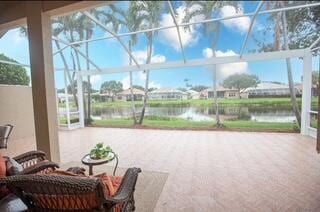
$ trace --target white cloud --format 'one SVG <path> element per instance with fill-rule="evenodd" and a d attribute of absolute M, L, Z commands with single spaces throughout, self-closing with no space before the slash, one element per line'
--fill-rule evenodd
<path fill-rule="evenodd" d="M 16 45 L 20 44 L 24 39 L 27 39 L 20 34 L 20 30 L 18 29 L 14 29 L 13 31 L 12 29 L 12 34 L 13 32 L 12 37 L 13 43 Z"/>
<path fill-rule="evenodd" d="M 157 83 L 154 82 L 154 81 L 150 81 L 152 82 L 149 82 L 149 88 L 157 88 L 158 89 L 162 87 L 161 84 Z"/>
<path fill-rule="evenodd" d="M 134 85 L 139 85 L 143 87 L 145 86 L 146 74 L 143 72 L 134 72 L 133 75 L 133 79 Z M 129 89 L 130 87 L 130 78 L 128 75 L 121 80 L 121 82 L 123 85 L 123 89 Z M 162 85 L 153 81 L 149 81 L 149 88 L 160 88 L 161 86 Z"/>
<path fill-rule="evenodd" d="M 101 82 L 102 79 L 100 75 L 94 75 L 90 77 L 90 81 L 92 85 L 95 85 Z"/>
<path fill-rule="evenodd" d="M 205 48 L 202 53 L 205 58 L 211 58 L 213 56 L 213 52 L 211 48 Z"/>
<path fill-rule="evenodd" d="M 240 32 L 241 33 L 245 33 L 249 29 L 250 23 L 251 22 L 249 17 L 241 17 L 239 18 L 235 18 L 227 20 L 222 21 L 222 22 L 225 26 L 229 28 Z M 220 16 L 224 18 L 224 17 L 228 17 L 238 15 L 244 14 L 243 12 L 243 8 L 240 7 L 238 10 L 233 6 L 229 5 L 225 5 L 227 6 L 223 6 L 220 11 Z"/>
<path fill-rule="evenodd" d="M 138 80 L 143 86 L 143 87 L 145 86 L 146 74 L 143 72 L 138 72 Z M 161 86 L 162 85 L 153 81 L 149 81 L 149 88 L 160 88 Z"/>
<path fill-rule="evenodd" d="M 144 64 L 146 63 L 147 55 L 147 51 L 145 50 L 138 50 L 136 51 L 132 51 L 132 54 L 135 59 L 136 59 L 139 64 Z M 164 55 L 156 54 L 151 57 L 151 63 L 159 63 L 164 62 L 166 61 L 166 57 Z M 126 52 L 125 58 L 125 62 L 123 63 L 128 64 L 129 62 L 129 57 L 127 53 Z M 134 61 L 132 61 L 132 64 L 134 64 Z"/>
<path fill-rule="evenodd" d="M 168 29 L 159 31 L 159 37 L 163 43 L 171 45 L 176 51 L 181 51 L 177 30 L 176 27 Z M 181 42 L 183 46 L 183 47 L 195 45 L 198 42 L 199 36 L 196 30 L 194 25 L 190 26 L 190 30 L 185 30 L 184 28 L 180 28 Z M 184 18 L 186 14 L 185 9 L 186 9 L 185 5 L 182 5 L 175 10 L 176 15 L 177 13 L 176 19 L 178 23 L 178 24 L 182 23 Z M 162 18 L 160 24 L 162 26 L 173 26 L 174 22 L 172 17 L 170 13 L 166 13 L 161 16 L 163 17 Z M 196 21 L 203 20 L 203 16 L 196 16 L 190 21 Z M 200 9 L 196 5 L 194 7 L 189 10 L 193 10 Z"/>
<path fill-rule="evenodd" d="M 248 72 L 248 63 L 246 62 L 241 62 L 237 63 L 221 64 L 216 66 L 218 78 L 225 78 L 231 75 L 236 74 L 240 74 Z M 227 56 L 233 56 L 237 55 L 234 51 L 230 50 L 228 50 L 224 52 L 219 50 L 218 49 L 215 53 L 216 57 Z M 203 56 L 207 58 L 213 57 L 213 50 L 210 48 L 204 48 L 202 54 L 203 52 Z"/>
<path fill-rule="evenodd" d="M 130 88 L 130 78 L 131 77 L 127 76 L 125 77 L 121 80 L 122 86 L 123 84 L 123 89 L 127 89 Z"/>

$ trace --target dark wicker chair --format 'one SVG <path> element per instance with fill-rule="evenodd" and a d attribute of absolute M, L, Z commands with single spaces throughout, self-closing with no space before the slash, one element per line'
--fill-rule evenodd
<path fill-rule="evenodd" d="M 134 192 L 138 174 L 142 171 L 138 168 L 129 168 L 124 175 L 122 182 L 117 192 L 113 197 L 107 198 L 104 197 L 104 187 L 101 180 L 96 178 L 49 175 L 20 175 L 7 177 L 5 180 L 7 187 L 18 197 L 22 200 L 29 210 L 34 211 L 111 211 L 121 203 L 121 212 L 135 211 Z"/>
<path fill-rule="evenodd" d="M 46 160 L 46 155 L 44 152 L 40 151 L 30 151 L 12 158 L 20 164 L 21 164 L 24 169 L 24 170 L 22 174 L 29 174 L 42 173 L 46 173 L 54 170 L 60 167 L 57 165 L 59 164 L 52 162 Z"/>

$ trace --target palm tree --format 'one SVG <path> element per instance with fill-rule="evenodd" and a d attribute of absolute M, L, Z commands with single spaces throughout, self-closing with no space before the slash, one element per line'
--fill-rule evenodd
<path fill-rule="evenodd" d="M 274 33 L 273 37 L 274 37 L 272 49 L 277 50 L 281 50 L 282 47 L 281 42 L 281 35 L 283 39 L 283 47 L 285 50 L 289 50 L 288 31 L 288 26 L 286 15 L 286 11 L 283 11 L 271 16 L 270 15 L 270 20 L 274 20 Z M 298 125 L 299 127 L 301 124 L 301 114 L 296 98 L 296 90 L 294 86 L 292 71 L 291 61 L 289 57 L 286 60 L 287 71 L 288 83 L 290 92 L 291 102 L 292 108 L 295 114 Z M 286 6 L 289 2 L 281 1 L 269 1 L 271 2 L 266 2 L 266 4 L 267 8 L 272 7 L 282 7 Z M 262 47 L 266 49 L 266 46 Z"/>
<path fill-rule="evenodd" d="M 132 26 L 129 21 L 131 17 L 129 17 L 128 13 L 112 4 L 111 4 L 107 7 L 111 10 L 105 10 L 99 11 L 99 14 L 105 25 L 111 23 L 115 32 L 117 33 L 120 29 L 120 26 L 123 25 L 127 27 L 129 31 L 133 31 L 131 29 Z M 137 124 L 136 113 L 135 107 L 133 90 L 132 83 L 133 79 L 132 78 L 132 72 L 129 73 L 130 87 L 131 101 L 132 115 L 135 126 Z M 137 44 L 137 35 L 133 34 L 132 34 L 128 43 L 128 48 L 131 53 L 132 51 L 132 46 Z M 133 64 L 132 63 L 132 58 L 130 58 L 129 61 L 129 65 Z"/>
<path fill-rule="evenodd" d="M 75 40 L 75 34 L 80 25 L 79 16 L 77 13 L 68 16 L 60 17 L 57 18 L 53 20 L 53 35 L 57 37 L 62 33 L 68 41 L 69 42 L 74 42 Z M 77 107 L 79 110 L 78 103 L 76 93 L 75 84 L 76 86 L 75 80 L 75 71 L 72 76 L 71 76 L 69 71 L 67 70 L 66 72 L 67 74 L 68 80 L 71 86 L 71 90 Z M 76 71 L 74 55 L 76 55 L 76 57 L 79 61 L 79 57 L 78 52 L 73 49 L 71 51 L 71 59 L 73 63 L 73 70 Z M 68 69 L 68 64 L 67 64 L 65 56 L 64 56 L 63 52 L 60 52 L 60 55 L 66 69 Z M 60 50 L 60 45 L 58 41 L 56 40 L 55 39 L 55 44 L 58 50 L 59 48 Z M 80 70 L 79 63 L 78 64 L 78 70 Z"/>
<path fill-rule="evenodd" d="M 63 33 L 69 42 L 73 42 L 84 39 L 88 40 L 92 38 L 95 25 L 86 16 L 81 13 L 76 13 L 71 15 L 57 18 L 54 23 L 55 23 L 54 31 L 56 35 Z M 91 90 L 90 75 L 87 78 L 88 83 L 84 84 L 86 85 L 85 89 L 87 92 L 87 102 L 83 97 L 84 101 L 85 123 L 90 125 L 91 121 Z M 71 49 L 71 58 L 73 65 L 74 70 L 78 69 L 79 72 L 81 70 L 81 66 L 79 54 L 75 49 Z M 68 77 L 71 85 L 75 85 L 75 71 L 72 77 Z M 89 57 L 89 46 L 87 41 L 85 44 L 86 57 Z M 90 69 L 90 65 L 88 60 L 86 60 L 86 69 L 88 70 Z M 62 53 L 61 55 L 61 56 L 66 68 L 67 64 L 66 61 Z M 90 12 L 94 14 L 97 18 L 97 10 L 93 9 Z M 58 42 L 56 41 L 57 48 L 60 48 Z M 82 45 L 75 45 L 76 49 Z M 71 92 L 75 95 L 75 89 L 73 86 L 74 92 Z M 77 100 L 75 96 L 75 100 L 77 104 Z M 84 96 L 85 91 L 82 95 Z"/>
<path fill-rule="evenodd" d="M 66 61 L 66 59 L 63 53 L 64 52 L 61 52 L 59 53 L 64 64 L 66 74 L 69 82 L 70 82 L 71 88 L 71 92 L 75 100 L 76 106 L 78 108 L 77 96 L 76 95 L 76 90 L 74 86 L 75 85 L 74 80 L 74 76 L 72 77 L 70 73 L 68 65 Z M 26 36 L 28 35 L 27 31 L 27 27 L 20 27 L 20 31 L 21 35 Z M 56 28 L 55 29 L 54 27 L 52 35 L 56 37 L 61 33 L 61 30 Z M 60 50 L 60 45 L 58 41 L 56 40 L 54 40 L 55 44 L 58 50 L 59 48 Z M 55 25 L 56 21 L 56 20 L 54 20 L 53 22 Z"/>
<path fill-rule="evenodd" d="M 218 13 L 220 8 L 225 5 L 232 5 L 237 7 L 239 5 L 235 2 L 215 1 L 186 1 L 186 15 L 183 22 L 188 22 L 196 16 L 201 16 L 205 19 L 210 19 Z M 204 35 L 207 36 L 212 36 L 211 47 L 213 53 L 213 57 L 216 57 L 215 53 L 216 45 L 220 34 L 221 22 L 208 22 L 203 25 Z M 216 124 L 218 128 L 222 126 L 220 121 L 219 114 L 217 91 L 216 87 L 217 87 L 217 70 L 216 64 L 209 68 L 213 71 L 213 81 L 214 101 L 214 105 L 216 116 Z M 197 8 L 199 9 L 192 10 L 189 8 Z"/>
<path fill-rule="evenodd" d="M 131 1 L 127 13 L 128 15 L 127 20 L 127 24 L 128 28 L 132 31 L 154 28 L 160 26 L 160 18 L 161 18 L 163 2 L 159 1 Z M 145 84 L 145 95 L 143 103 L 143 106 L 138 124 L 142 124 L 143 122 L 148 98 L 149 84 L 149 70 L 145 70 L 146 77 Z M 153 51 L 154 31 L 146 32 L 145 35 L 147 39 L 147 53 L 146 64 L 151 63 L 151 60 Z"/>
<path fill-rule="evenodd" d="M 83 14 L 81 14 L 79 18 L 80 25 L 77 29 L 77 30 L 79 34 L 79 39 L 82 40 L 84 39 L 87 40 L 91 39 L 93 35 L 93 31 L 95 26 L 96 25 Z M 92 89 L 91 84 L 91 79 L 89 74 L 87 77 L 87 89 L 86 87 L 87 93 L 87 104 L 86 109 L 87 107 L 87 112 L 85 115 L 85 123 L 87 124 L 91 124 L 91 93 Z M 89 44 L 87 41 L 85 44 L 85 53 L 87 58 L 89 58 Z M 98 15 L 98 11 L 95 9 L 90 10 L 90 11 L 95 17 L 99 19 Z M 90 71 L 90 64 L 88 60 L 86 60 L 86 69 Z"/>

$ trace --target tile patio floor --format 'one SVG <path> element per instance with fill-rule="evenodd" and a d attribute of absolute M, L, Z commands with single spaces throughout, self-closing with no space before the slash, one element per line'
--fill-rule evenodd
<path fill-rule="evenodd" d="M 120 158 L 119 167 L 139 167 L 143 170 L 166 172 L 170 174 L 154 211 L 268 211 L 320 211 L 320 157 L 315 150 L 315 140 L 298 134 L 271 133 L 190 131 L 120 129 L 112 128 L 85 128 L 72 131 L 59 131 L 61 158 L 62 162 L 79 161 L 96 142 L 103 142 L 111 146 Z M 35 147 L 30 141 L 25 141 L 20 147 L 7 150 L 7 154 L 26 151 Z"/>

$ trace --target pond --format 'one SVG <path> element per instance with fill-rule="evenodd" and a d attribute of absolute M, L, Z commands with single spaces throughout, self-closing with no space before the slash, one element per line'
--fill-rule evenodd
<path fill-rule="evenodd" d="M 294 122 L 295 118 L 294 114 L 290 108 L 286 107 L 281 108 L 269 107 L 219 107 L 220 120 L 250 120 L 260 122 L 276 122 L 281 123 L 290 122 Z M 175 107 L 170 106 L 166 107 L 163 106 L 159 107 L 147 107 L 145 114 L 147 116 L 160 117 L 179 118 L 197 122 L 204 121 L 215 121 L 215 110 L 211 107 L 195 107 L 191 106 L 187 107 L 183 106 Z M 128 118 L 132 117 L 132 109 L 129 107 L 120 107 L 116 108 L 92 108 L 92 117 L 97 120 L 102 119 Z M 142 107 L 136 107 L 137 113 L 141 112 Z"/>

